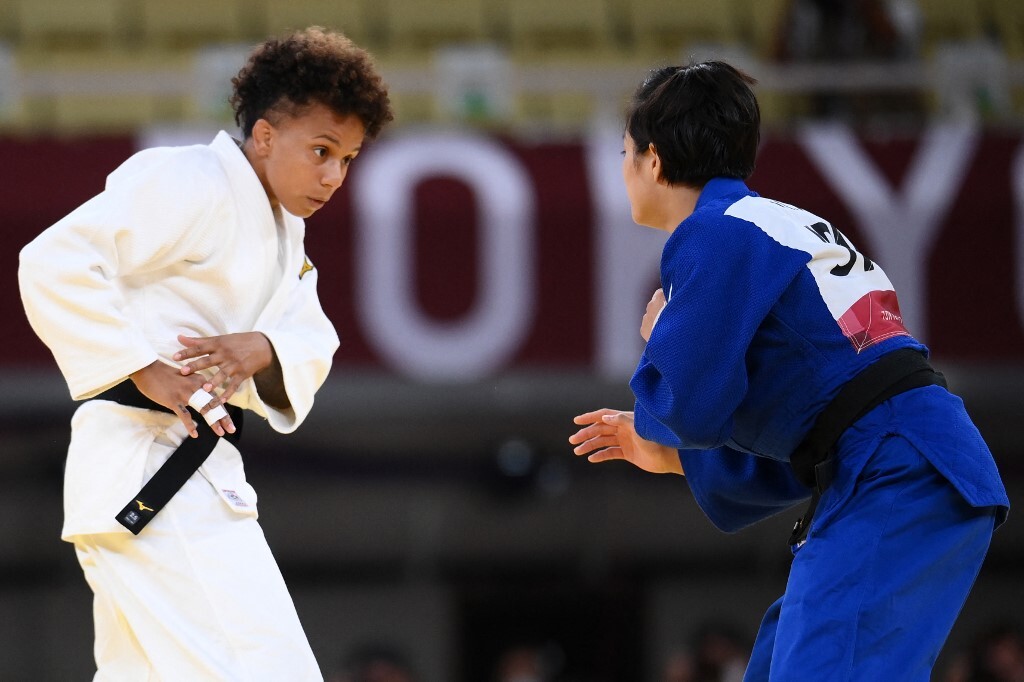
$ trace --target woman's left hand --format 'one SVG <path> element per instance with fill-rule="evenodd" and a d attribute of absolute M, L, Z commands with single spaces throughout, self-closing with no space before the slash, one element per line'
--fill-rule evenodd
<path fill-rule="evenodd" d="M 658 288 L 647 305 L 640 329 L 640 333 L 645 341 L 649 341 L 651 334 L 659 316 L 667 303 L 663 290 Z"/>
<path fill-rule="evenodd" d="M 216 388 L 222 389 L 221 402 L 226 403 L 244 381 L 272 364 L 274 356 L 272 346 L 266 336 L 259 332 L 245 332 L 208 337 L 191 337 L 179 334 L 178 341 L 185 347 L 172 356 L 175 361 L 193 360 L 183 365 L 180 370 L 182 375 L 187 375 L 216 366 L 217 371 L 209 381 Z"/>

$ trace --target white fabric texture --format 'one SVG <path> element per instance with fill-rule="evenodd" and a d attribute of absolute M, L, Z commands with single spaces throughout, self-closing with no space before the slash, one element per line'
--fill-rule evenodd
<path fill-rule="evenodd" d="M 148 149 L 134 155 L 108 177 L 106 189 L 38 236 L 22 250 L 19 271 L 22 298 L 30 324 L 53 353 L 75 400 L 94 396 L 156 360 L 179 367 L 171 356 L 181 348 L 176 335 L 207 336 L 258 330 L 269 338 L 279 359 L 291 408 L 282 410 L 263 403 L 251 379 L 245 381 L 229 402 L 263 416 L 278 432 L 291 433 L 308 415 L 315 393 L 326 378 L 339 340 L 316 295 L 317 270 L 305 272 L 304 221 L 283 211 L 276 215 L 254 170 L 234 140 L 222 131 L 210 145 Z M 172 417 L 98 401 L 80 405 L 74 418 L 65 479 L 65 537 L 87 533 L 126 532 L 113 517 L 143 486 L 142 469 L 158 438 L 175 447 L 185 435 Z M 241 475 L 241 461 L 233 447 L 221 442 L 215 451 L 238 458 L 231 475 Z M 232 490 L 242 485 L 231 479 L 221 487 Z"/>
<path fill-rule="evenodd" d="M 34 330 L 52 352 L 75 400 L 92 398 L 156 361 L 179 367 L 172 355 L 182 348 L 176 336 L 205 337 L 258 330 L 268 337 L 278 358 L 291 408 L 280 410 L 262 402 L 252 379 L 245 381 L 229 402 L 264 417 L 277 432 L 290 433 L 307 417 L 316 391 L 326 379 L 339 340 L 316 295 L 317 271 L 306 268 L 303 220 L 272 208 L 260 180 L 235 141 L 222 131 L 210 145 L 149 149 L 134 155 L 108 177 L 105 190 L 38 236 L 20 252 L 19 283 L 26 313 Z M 95 598 L 97 680 L 322 681 L 277 565 L 258 526 L 257 495 L 247 482 L 239 450 L 221 438 L 203 465 L 137 537 L 114 519 L 188 435 L 177 415 L 90 399 L 75 411 L 64 479 L 64 539 L 73 543 Z"/>
<path fill-rule="evenodd" d="M 233 506 L 201 476 L 195 474 L 139 536 L 112 533 L 72 537 L 80 563 L 94 594 L 96 682 L 146 681 L 289 682 L 319 681 L 323 679 L 300 624 L 283 579 L 254 515 L 236 514 Z"/>

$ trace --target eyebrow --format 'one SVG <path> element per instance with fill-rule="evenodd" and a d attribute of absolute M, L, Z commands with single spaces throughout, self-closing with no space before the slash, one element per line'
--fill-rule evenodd
<path fill-rule="evenodd" d="M 334 137 L 328 134 L 324 133 L 314 137 L 314 139 L 318 139 L 322 138 L 327 140 L 332 143 L 336 146 L 340 148 L 342 146 L 340 141 Z M 361 151 L 361 144 L 352 150 L 348 153 L 352 153 Z"/>

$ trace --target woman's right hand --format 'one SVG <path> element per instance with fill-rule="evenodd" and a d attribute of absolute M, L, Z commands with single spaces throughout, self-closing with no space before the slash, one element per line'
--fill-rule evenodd
<path fill-rule="evenodd" d="M 197 427 L 188 409 L 189 399 L 198 389 L 203 389 L 213 395 L 213 399 L 199 410 L 203 415 L 222 404 L 222 400 L 213 392 L 215 387 L 199 374 L 182 376 L 179 369 L 159 361 L 154 361 L 150 365 L 131 374 L 130 378 L 144 395 L 155 402 L 173 411 L 187 428 L 191 437 L 198 438 Z M 224 436 L 226 432 L 234 433 L 235 427 L 229 415 L 209 425 L 218 436 Z"/>
<path fill-rule="evenodd" d="M 605 408 L 574 417 L 574 423 L 583 427 L 569 437 L 569 442 L 576 446 L 573 451 L 577 456 L 588 455 L 589 462 L 600 462 L 619 459 L 627 461 L 644 470 L 654 473 L 673 473 L 683 475 L 683 471 L 678 451 L 674 448 L 643 439 L 635 431 L 633 412 L 618 411 Z"/>

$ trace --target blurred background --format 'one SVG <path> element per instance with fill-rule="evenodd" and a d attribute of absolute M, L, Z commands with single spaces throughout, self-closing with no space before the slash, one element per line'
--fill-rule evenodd
<path fill-rule="evenodd" d="M 656 281 L 661 236 L 632 224 L 620 177 L 622 114 L 629 94 L 650 67 L 709 57 L 728 59 L 757 77 L 765 134 L 752 189 L 827 217 L 891 275 L 912 332 L 927 343 L 991 445 L 1015 505 L 1024 495 L 1024 2 L 1004 0 L 0 0 L 0 198 L 3 354 L 0 399 L 0 680 L 91 680 L 91 596 L 68 544 L 60 543 L 62 466 L 73 404 L 49 354 L 28 327 L 16 291 L 17 252 L 38 233 L 102 189 L 105 175 L 137 149 L 160 144 L 208 143 L 220 128 L 235 132 L 227 102 L 231 81 L 252 45 L 291 28 L 317 24 L 342 30 L 375 55 L 396 102 L 397 122 L 361 155 L 334 201 L 308 222 L 307 250 L 320 272 L 320 297 L 343 338 L 333 372 L 305 426 L 284 438 L 251 419 L 243 448 L 251 481 L 260 493 L 261 518 L 325 674 L 332 680 L 410 682 L 688 682 L 737 679 L 763 611 L 784 589 L 790 555 L 785 541 L 799 509 L 732 536 L 716 532 L 694 503 L 683 480 L 575 459 L 567 442 L 575 413 L 633 404 L 626 381 L 642 348 L 638 324 Z M 935 680 L 1024 680 L 1022 626 L 1024 535 L 1012 512 L 936 668 Z"/>

